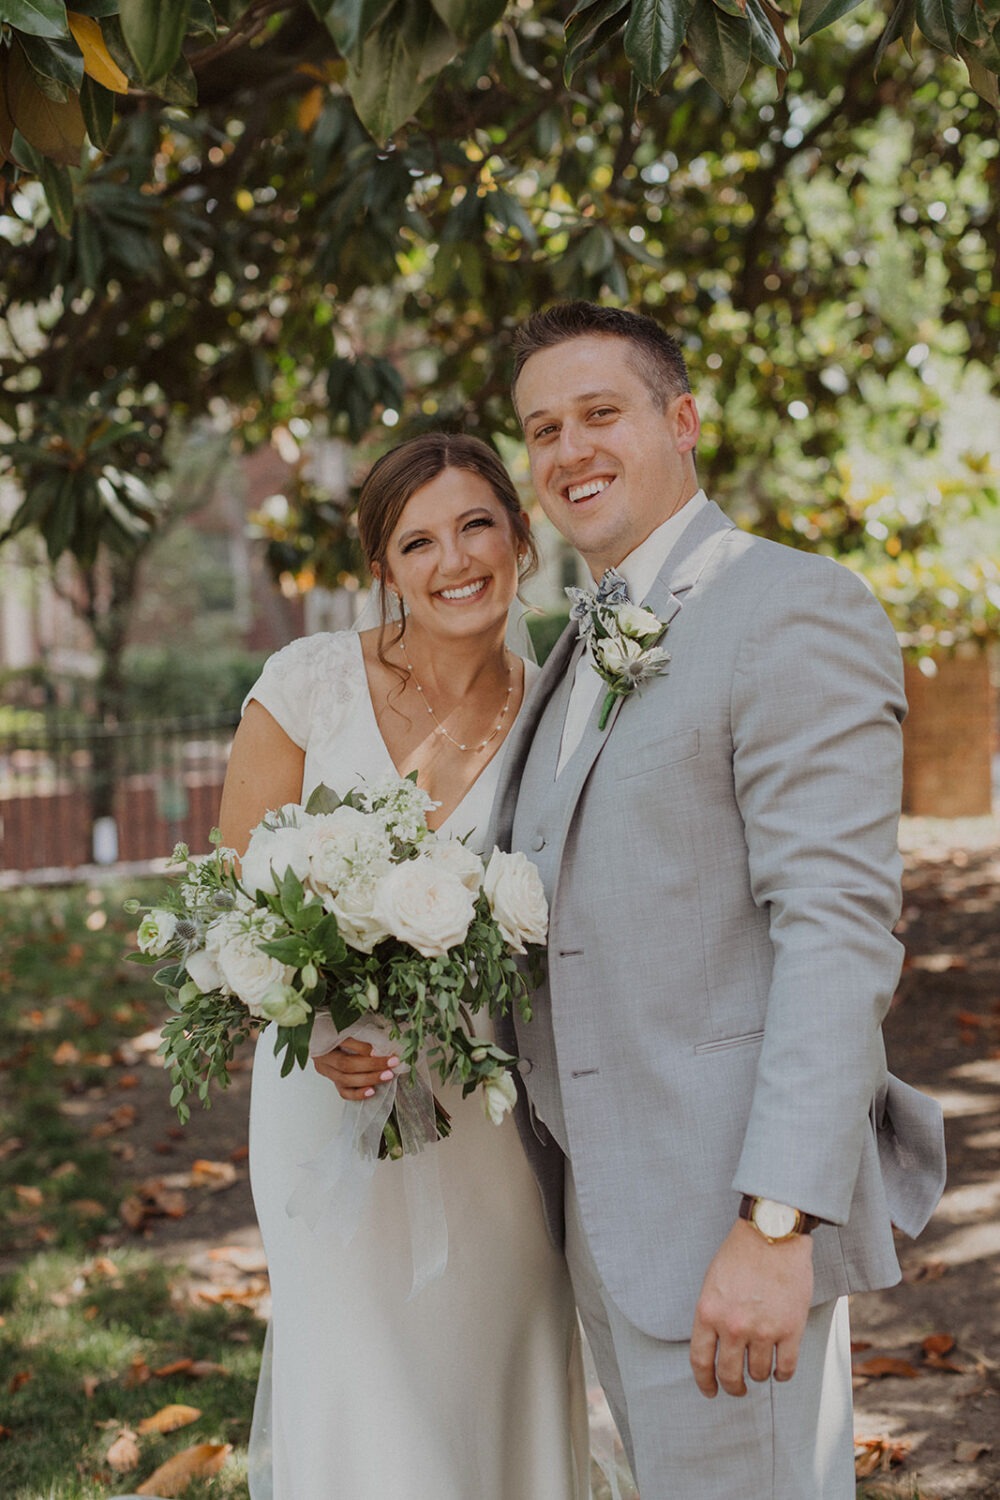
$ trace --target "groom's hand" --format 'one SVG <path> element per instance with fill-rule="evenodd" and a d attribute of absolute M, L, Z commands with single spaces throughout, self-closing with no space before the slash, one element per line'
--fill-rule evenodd
<path fill-rule="evenodd" d="M 708 1268 L 696 1310 L 690 1347 L 690 1359 L 696 1382 L 705 1397 L 714 1397 L 720 1387 L 731 1396 L 746 1395 L 745 1374 L 757 1381 L 791 1379 L 796 1367 L 801 1338 L 809 1312 L 813 1287 L 812 1242 L 808 1234 L 770 1245 L 750 1224 L 741 1220 L 736 1222 Z"/>

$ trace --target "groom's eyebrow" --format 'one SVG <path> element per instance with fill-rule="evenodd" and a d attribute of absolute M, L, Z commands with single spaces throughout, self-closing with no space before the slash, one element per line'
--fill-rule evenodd
<path fill-rule="evenodd" d="M 596 400 L 614 398 L 614 392 L 610 387 L 587 392 L 580 393 L 572 398 L 574 405 L 581 405 Z M 529 422 L 551 414 L 547 408 L 541 408 L 525 415 L 522 419 L 522 425 L 526 427 Z"/>

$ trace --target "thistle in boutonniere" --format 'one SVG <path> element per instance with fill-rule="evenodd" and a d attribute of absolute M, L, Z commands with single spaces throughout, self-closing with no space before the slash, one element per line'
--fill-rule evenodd
<path fill-rule="evenodd" d="M 627 696 L 649 679 L 666 672 L 671 656 L 659 644 L 669 627 L 654 612 L 629 603 L 623 580 L 610 569 L 603 578 L 596 594 L 581 589 L 566 589 L 572 601 L 571 618 L 579 621 L 579 634 L 587 643 L 593 667 L 609 687 L 601 706 L 598 728 L 605 727 L 616 697 Z"/>

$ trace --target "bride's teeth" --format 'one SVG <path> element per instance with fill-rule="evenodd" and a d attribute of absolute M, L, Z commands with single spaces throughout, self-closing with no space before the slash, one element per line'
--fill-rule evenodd
<path fill-rule="evenodd" d="M 458 589 L 442 590 L 440 595 L 447 599 L 458 599 L 470 597 L 479 592 L 484 585 L 485 580 L 481 579 L 473 583 Z"/>
<path fill-rule="evenodd" d="M 568 499 L 573 503 L 600 493 L 609 486 L 610 480 L 597 480 L 570 487 L 568 491 Z"/>

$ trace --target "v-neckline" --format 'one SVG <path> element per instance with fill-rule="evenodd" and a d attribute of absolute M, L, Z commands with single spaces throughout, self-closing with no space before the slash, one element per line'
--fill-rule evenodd
<path fill-rule="evenodd" d="M 491 768 L 498 765 L 500 757 L 524 703 L 528 691 L 527 662 L 521 657 L 523 672 L 521 703 L 504 739 L 467 788 L 461 799 L 440 823 L 430 831 L 437 833 L 442 831 L 461 809 Z M 382 733 L 376 712 L 360 632 L 355 632 L 361 674 L 365 689 L 364 695 L 369 712 L 372 728 L 390 768 L 395 775 L 402 778 L 404 773 L 400 771 Z"/>

